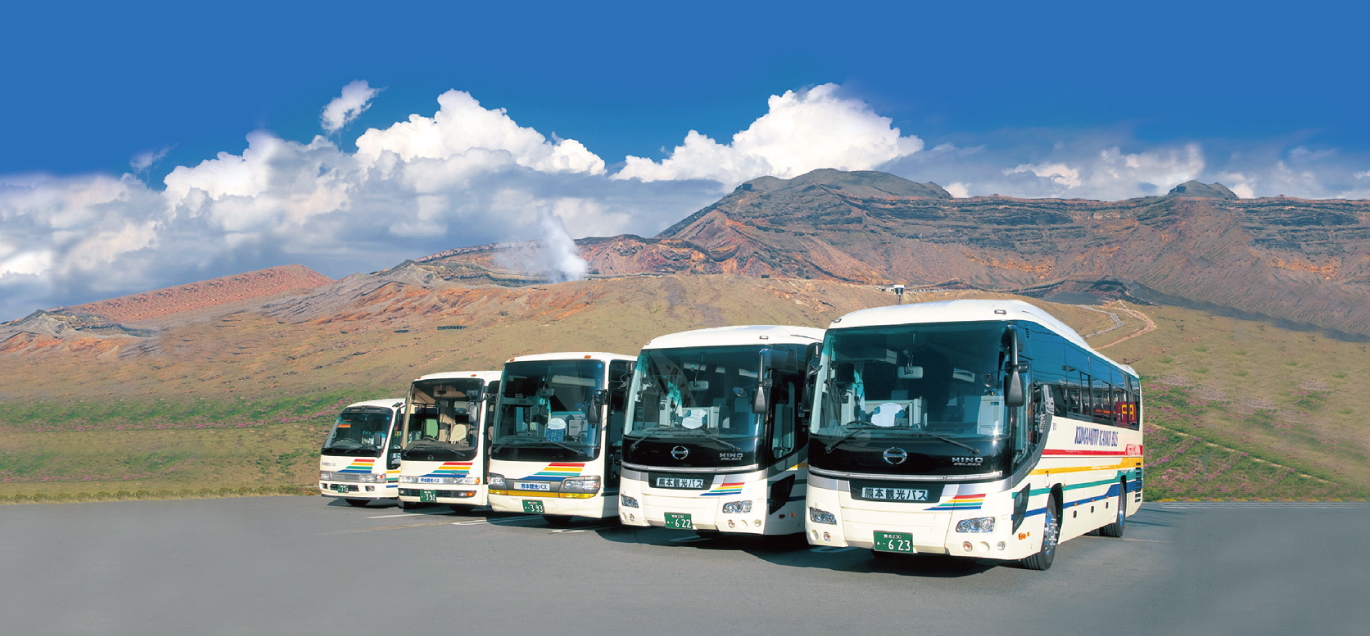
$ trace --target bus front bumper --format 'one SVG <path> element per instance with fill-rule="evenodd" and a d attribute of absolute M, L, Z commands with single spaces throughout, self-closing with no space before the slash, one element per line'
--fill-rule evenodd
<path fill-rule="evenodd" d="M 498 494 L 505 491 L 496 491 L 489 494 L 489 505 L 494 511 L 505 512 L 542 514 L 552 516 L 569 516 L 593 518 L 605 518 L 615 516 L 617 494 L 611 495 L 612 501 L 600 494 L 582 498 L 560 497 L 554 492 L 550 496 L 521 493 L 517 495 Z"/>
<path fill-rule="evenodd" d="M 766 534 L 766 507 L 764 496 L 759 502 L 740 494 L 728 497 L 726 501 L 719 497 L 702 497 L 698 495 L 647 494 L 638 489 L 629 490 L 625 481 L 624 494 L 637 503 L 637 508 L 625 506 L 620 497 L 619 513 L 620 521 L 626 525 L 642 527 L 663 527 L 677 529 L 687 529 L 746 534 Z M 731 503 L 741 503 L 745 501 L 751 503 L 749 512 L 723 513 L 724 505 Z"/>
<path fill-rule="evenodd" d="M 934 554 L 1005 560 L 1022 559 L 1036 552 L 1040 544 L 1041 516 L 1030 518 L 1016 530 L 1012 526 L 1011 510 L 998 511 L 988 507 L 980 510 L 952 512 L 913 510 L 899 504 L 865 502 L 851 499 L 847 493 L 813 488 L 811 484 L 808 494 L 804 534 L 811 545 L 877 549 L 877 532 L 888 539 L 880 547 L 881 551 Z M 956 525 L 964 519 L 994 517 L 994 530 L 989 532 L 955 532 Z M 898 535 L 908 549 L 890 550 L 888 538 L 891 534 Z"/>
<path fill-rule="evenodd" d="M 346 483 L 322 481 L 318 484 L 321 496 L 351 499 L 367 499 L 372 500 L 397 498 L 397 489 L 394 485 L 380 484 Z"/>
<path fill-rule="evenodd" d="M 398 500 L 408 503 L 431 503 L 447 505 L 458 505 L 481 506 L 488 505 L 488 488 L 485 484 L 477 485 L 454 485 L 450 484 L 434 485 L 405 484 L 399 488 Z"/>

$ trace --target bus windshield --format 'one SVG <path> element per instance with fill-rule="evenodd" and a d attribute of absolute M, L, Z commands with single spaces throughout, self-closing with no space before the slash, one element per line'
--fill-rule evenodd
<path fill-rule="evenodd" d="M 335 424 L 322 449 L 322 454 L 365 457 L 379 457 L 385 447 L 385 442 L 392 419 L 392 410 L 387 408 L 373 407 L 346 408 L 337 418 Z"/>
<path fill-rule="evenodd" d="M 414 382 L 409 401 L 410 412 L 404 435 L 404 451 L 401 458 L 437 461 L 468 460 L 474 456 L 479 440 L 479 412 L 484 382 L 477 378 L 445 378 Z"/>
<path fill-rule="evenodd" d="M 593 459 L 598 455 L 601 422 L 591 422 L 591 410 L 598 408 L 595 403 L 597 393 L 603 388 L 606 364 L 602 360 L 579 360 L 532 361 L 509 363 L 505 367 L 494 439 L 491 448 L 491 458 L 520 461 L 572 461 Z"/>
<path fill-rule="evenodd" d="M 732 346 L 644 350 L 639 357 L 633 382 L 628 398 L 628 411 L 632 416 L 631 426 L 626 435 L 629 439 L 650 436 L 655 439 L 748 438 L 761 436 L 762 418 L 752 412 L 752 400 L 758 385 L 759 346 Z"/>
<path fill-rule="evenodd" d="M 811 421 L 811 434 L 829 449 L 848 441 L 878 443 L 928 441 L 926 454 L 963 455 L 969 450 L 980 451 L 977 443 L 1007 436 L 1001 381 L 1004 323 L 957 323 L 932 325 L 921 324 L 828 331 L 817 385 L 818 409 Z"/>

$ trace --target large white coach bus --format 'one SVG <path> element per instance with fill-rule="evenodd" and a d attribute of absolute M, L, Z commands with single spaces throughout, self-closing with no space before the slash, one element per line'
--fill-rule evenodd
<path fill-rule="evenodd" d="M 486 463 L 488 452 L 488 430 L 500 375 L 498 371 L 462 371 L 430 374 L 416 379 L 411 385 L 400 437 L 403 441 L 398 479 L 400 505 L 404 507 L 429 503 L 446 504 L 459 511 L 487 504 Z"/>
<path fill-rule="evenodd" d="M 507 361 L 501 379 L 493 443 L 490 450 L 489 505 L 496 511 L 544 514 L 553 523 L 568 523 L 572 517 L 603 518 L 617 516 L 626 387 L 635 357 L 594 351 L 520 356 Z"/>
<path fill-rule="evenodd" d="M 835 320 L 826 332 L 817 379 L 812 419 L 806 536 L 812 545 L 868 547 L 877 553 L 931 553 L 1004 560 L 1021 560 L 1028 569 L 1050 568 L 1058 543 L 1096 530 L 1107 536 L 1121 537 L 1127 517 L 1141 504 L 1143 478 L 1141 388 L 1136 372 L 1093 351 L 1077 333 L 1039 308 L 1020 301 L 958 300 L 862 310 Z"/>
<path fill-rule="evenodd" d="M 641 351 L 628 395 L 629 426 L 624 438 L 624 469 L 619 501 L 619 517 L 624 525 L 665 527 L 706 533 L 791 534 L 802 532 L 807 472 L 808 431 L 805 404 L 806 371 L 824 337 L 822 329 L 782 326 L 736 326 L 684 332 L 655 338 Z"/>
<path fill-rule="evenodd" d="M 322 496 L 343 498 L 352 506 L 363 506 L 371 501 L 396 498 L 399 467 L 397 436 L 391 432 L 398 422 L 404 400 L 397 398 L 361 402 L 349 405 L 340 413 L 321 450 L 319 489 Z"/>

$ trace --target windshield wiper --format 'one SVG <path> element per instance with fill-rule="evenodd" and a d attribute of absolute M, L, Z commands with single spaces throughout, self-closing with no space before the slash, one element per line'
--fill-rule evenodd
<path fill-rule="evenodd" d="M 857 421 L 853 421 L 839 426 L 844 431 L 843 435 L 825 446 L 825 452 L 831 452 L 834 447 L 859 433 L 863 431 L 881 428 L 870 423 Z M 852 426 L 857 425 L 855 428 L 848 428 Z"/>
<path fill-rule="evenodd" d="M 535 443 L 541 443 L 552 444 L 572 451 L 584 456 L 589 456 L 589 453 L 583 449 L 563 442 L 552 440 L 547 440 L 535 440 Z"/>
<path fill-rule="evenodd" d="M 537 434 L 525 433 L 520 433 L 510 436 L 505 436 L 495 443 L 490 448 L 490 452 L 494 452 L 500 448 L 520 439 L 521 438 L 536 438 Z"/>
<path fill-rule="evenodd" d="M 701 427 L 694 430 L 703 434 L 711 439 L 736 451 L 742 451 L 741 447 L 735 445 L 723 439 L 719 436 L 709 431 L 705 427 Z"/>
<path fill-rule="evenodd" d="M 635 441 L 629 448 L 629 450 L 635 450 L 640 443 L 660 432 L 674 429 L 670 427 L 661 427 L 660 426 L 650 429 L 641 437 Z"/>
<path fill-rule="evenodd" d="M 971 451 L 973 455 L 979 455 L 980 451 L 972 446 L 939 434 L 926 432 L 914 434 L 915 437 L 931 437 L 950 444 L 956 445 Z"/>

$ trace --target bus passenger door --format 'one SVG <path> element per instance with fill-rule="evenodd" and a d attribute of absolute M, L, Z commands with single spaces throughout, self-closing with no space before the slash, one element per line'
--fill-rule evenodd
<path fill-rule="evenodd" d="M 605 488 L 618 488 L 621 479 L 622 441 L 626 418 L 626 398 L 635 363 L 628 361 L 612 361 L 609 366 L 608 385 L 609 396 L 608 411 L 608 425 L 604 427 L 606 439 L 605 444 L 606 453 Z"/>
<path fill-rule="evenodd" d="M 494 430 L 496 423 L 500 381 L 488 382 L 483 393 L 484 401 L 481 410 L 482 415 L 478 440 L 481 444 L 481 451 L 478 456 L 481 464 L 481 475 L 482 483 L 488 484 L 489 460 L 489 454 Z"/>

